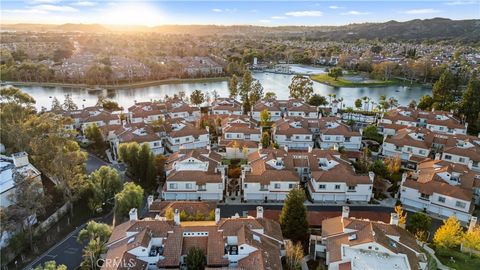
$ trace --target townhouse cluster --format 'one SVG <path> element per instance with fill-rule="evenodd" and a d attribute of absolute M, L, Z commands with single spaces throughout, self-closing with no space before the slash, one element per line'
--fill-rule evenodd
<path fill-rule="evenodd" d="M 443 217 L 454 215 L 463 222 L 468 222 L 472 216 L 475 204 L 479 202 L 480 188 L 480 137 L 467 135 L 468 124 L 455 117 L 451 112 L 439 111 L 425 111 L 409 108 L 400 107 L 387 112 L 379 121 L 379 130 L 384 136 L 384 141 L 381 148 L 381 154 L 385 157 L 400 156 L 403 167 L 410 170 L 403 175 L 399 194 L 400 200 L 407 208 L 418 210 Z"/>
<path fill-rule="evenodd" d="M 102 270 L 119 269 L 186 269 L 186 257 L 192 248 L 200 249 L 204 253 L 206 268 L 237 269 L 266 269 L 270 270 L 282 269 L 281 257 L 285 254 L 284 247 L 284 241 L 280 226 L 277 222 L 263 217 L 263 207 L 257 207 L 257 213 L 255 217 L 251 216 L 241 217 L 237 215 L 227 218 L 220 217 L 220 208 L 214 208 L 214 220 L 190 221 L 185 221 L 181 219 L 179 208 L 174 208 L 173 219 L 168 219 L 157 214 L 154 218 L 139 219 L 137 209 L 130 210 L 130 220 L 115 227 L 107 244 L 108 250 L 103 261 Z M 174 205 L 185 208 L 192 207 L 204 210 L 205 206 L 201 203 L 187 203 Z M 150 205 L 150 210 L 155 210 L 156 206 Z"/>

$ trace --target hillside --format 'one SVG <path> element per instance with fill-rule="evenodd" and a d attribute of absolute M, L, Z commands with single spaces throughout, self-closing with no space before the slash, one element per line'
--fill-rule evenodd
<path fill-rule="evenodd" d="M 408 40 L 415 41 L 432 40 L 436 41 L 447 40 L 472 43 L 480 42 L 480 20 L 455 20 L 440 18 L 422 20 L 418 19 L 404 22 L 390 21 L 382 23 L 373 23 L 353 24 L 342 26 L 281 26 L 271 27 L 248 25 L 223 26 L 219 25 L 167 25 L 151 27 L 139 26 L 106 26 L 95 24 L 69 24 L 57 25 L 23 24 L 2 25 L 2 30 L 30 31 L 62 31 L 101 32 L 120 31 L 143 32 L 148 31 L 169 34 L 181 34 L 204 35 L 273 36 L 283 38 L 306 38 L 315 40 L 336 41 L 352 41 L 360 39 L 388 39 L 402 41 Z"/>

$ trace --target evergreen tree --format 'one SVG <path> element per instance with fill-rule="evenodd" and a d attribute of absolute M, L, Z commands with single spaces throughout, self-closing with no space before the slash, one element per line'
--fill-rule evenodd
<path fill-rule="evenodd" d="M 253 79 L 250 71 L 248 69 L 244 74 L 240 87 L 240 91 L 239 92 L 241 100 L 243 103 L 244 114 L 247 114 L 250 110 L 252 105 L 250 101 L 250 91 L 251 93 Z"/>
<path fill-rule="evenodd" d="M 107 166 L 103 166 L 98 169 L 90 174 L 89 180 L 93 194 L 89 201 L 89 206 L 91 210 L 95 210 L 100 208 L 110 199 L 118 192 L 122 189 L 122 184 L 120 176 L 116 169 Z"/>
<path fill-rule="evenodd" d="M 229 81 L 228 87 L 229 91 L 229 94 L 230 98 L 236 98 L 238 94 L 238 79 L 236 75 L 234 74 Z"/>
<path fill-rule="evenodd" d="M 432 92 L 433 96 L 434 103 L 434 107 L 439 110 L 447 110 L 451 107 L 454 100 L 453 92 L 454 84 L 454 80 L 453 76 L 449 70 L 445 70 L 443 74 L 442 74 L 437 82 L 433 86 Z"/>
<path fill-rule="evenodd" d="M 63 109 L 62 106 L 62 105 L 59 100 L 55 97 L 53 97 L 51 108 L 52 111 L 61 111 Z"/>
<path fill-rule="evenodd" d="M 188 270 L 201 270 L 205 269 L 206 260 L 205 257 L 203 250 L 197 247 L 193 247 L 189 249 L 187 254 L 185 258 L 185 262 Z"/>
<path fill-rule="evenodd" d="M 314 106 L 319 107 L 317 106 L 327 105 L 328 103 L 325 97 L 320 95 L 321 94 L 313 94 L 308 100 L 308 104 Z"/>
<path fill-rule="evenodd" d="M 273 92 L 266 92 L 264 96 L 264 99 L 269 100 L 275 100 L 277 99 L 277 95 Z"/>
<path fill-rule="evenodd" d="M 270 124 L 271 119 L 269 111 L 266 109 L 264 109 L 260 114 L 260 124 L 263 128 L 264 127 Z"/>
<path fill-rule="evenodd" d="M 96 150 L 103 150 L 104 147 L 105 149 L 105 142 L 103 138 L 102 134 L 96 123 L 91 124 L 86 127 L 85 131 L 85 135 L 89 140 L 93 142 L 93 145 Z"/>
<path fill-rule="evenodd" d="M 65 94 L 65 98 L 63 106 L 64 110 L 69 111 L 77 110 L 78 108 L 76 104 L 74 102 L 71 96 L 72 95 L 67 94 L 66 96 Z"/>
<path fill-rule="evenodd" d="M 251 89 L 250 97 L 250 101 L 253 106 L 258 100 L 259 100 L 263 98 L 263 87 L 259 81 L 255 79 Z"/>
<path fill-rule="evenodd" d="M 430 110 L 432 107 L 434 102 L 433 98 L 429 95 L 425 95 L 421 97 L 419 102 L 417 106 L 419 109 L 424 110 Z"/>
<path fill-rule="evenodd" d="M 308 228 L 307 214 L 307 210 L 304 204 L 305 199 L 306 199 L 304 190 L 300 188 L 296 188 L 291 190 L 288 194 L 283 207 L 279 218 L 279 222 L 281 226 L 284 236 L 294 242 L 302 241 L 306 240 Z"/>
<path fill-rule="evenodd" d="M 468 128 L 470 133 L 475 134 L 480 133 L 480 126 L 477 125 L 478 119 L 480 112 L 480 81 L 475 72 L 471 77 L 468 84 L 467 89 L 464 91 L 460 105 L 460 111 L 466 116 L 466 120 L 469 124 Z"/>
<path fill-rule="evenodd" d="M 198 90 L 194 90 L 191 94 L 190 99 L 193 104 L 198 106 L 198 105 L 202 104 L 205 100 L 205 95 L 201 92 L 203 91 Z"/>
<path fill-rule="evenodd" d="M 120 216 L 126 216 L 132 208 L 140 209 L 142 204 L 144 195 L 144 191 L 141 186 L 135 184 L 131 182 L 127 182 L 124 186 L 121 192 L 120 192 L 115 195 L 116 213 Z"/>

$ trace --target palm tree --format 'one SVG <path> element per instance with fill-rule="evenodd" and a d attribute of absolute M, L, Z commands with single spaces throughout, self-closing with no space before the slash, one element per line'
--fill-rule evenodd
<path fill-rule="evenodd" d="M 336 100 L 340 103 L 340 109 L 343 109 L 343 103 L 344 99 L 341 97 Z"/>
<path fill-rule="evenodd" d="M 388 101 L 388 104 L 389 108 L 396 107 L 399 105 L 398 102 L 398 100 L 393 97 L 390 97 Z"/>

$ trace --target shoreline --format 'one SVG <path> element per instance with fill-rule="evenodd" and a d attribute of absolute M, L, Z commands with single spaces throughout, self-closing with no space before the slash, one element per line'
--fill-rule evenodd
<path fill-rule="evenodd" d="M 309 76 L 311 80 L 326 85 L 333 87 L 344 87 L 348 88 L 365 87 L 369 87 L 373 88 L 377 87 L 400 86 L 424 86 L 424 85 L 416 83 L 411 84 L 405 83 L 405 81 L 400 80 L 396 79 L 388 81 L 369 82 L 363 83 L 353 82 L 343 79 L 340 77 L 336 80 L 330 77 L 326 74 L 318 74 Z"/>
<path fill-rule="evenodd" d="M 26 86 L 54 87 L 71 88 L 97 90 L 115 90 L 128 89 L 161 85 L 168 84 L 196 83 L 201 83 L 216 82 L 227 81 L 229 77 L 213 77 L 211 78 L 202 78 L 180 79 L 170 79 L 150 81 L 143 81 L 131 83 L 114 85 L 95 85 L 81 84 L 67 83 L 45 82 L 29 82 L 7 81 L 2 83 L 2 85 L 11 85 L 19 87 Z"/>

